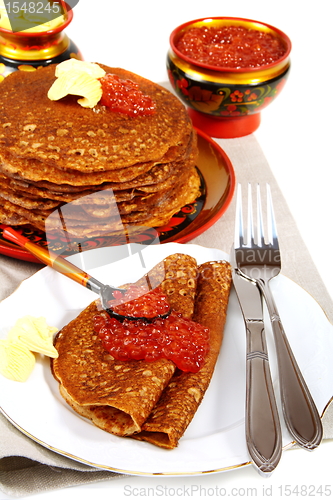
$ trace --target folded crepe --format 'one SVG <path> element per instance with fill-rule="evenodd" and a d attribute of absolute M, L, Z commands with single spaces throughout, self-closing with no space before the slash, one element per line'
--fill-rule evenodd
<path fill-rule="evenodd" d="M 156 404 L 175 371 L 175 363 L 163 358 L 153 362 L 135 360 L 123 362 L 115 360 L 103 347 L 100 340 L 94 331 L 94 316 L 99 313 L 98 302 L 93 302 L 77 317 L 62 329 L 55 338 L 55 347 L 59 354 L 57 359 L 51 360 L 52 373 L 60 385 L 60 393 L 71 407 L 82 416 L 92 420 L 94 424 L 104 430 L 120 436 L 127 436 L 139 431 Z M 197 265 L 194 258 L 182 254 L 174 254 L 163 261 L 162 265 L 165 276 L 162 287 L 167 296 L 171 307 L 182 313 L 186 317 L 191 317 L 193 313 L 196 288 Z M 161 266 L 157 266 L 149 275 L 149 280 L 155 287 L 161 272 Z"/>
<path fill-rule="evenodd" d="M 169 382 L 160 399 L 152 411 L 147 421 L 143 424 L 141 432 L 132 436 L 136 439 L 143 440 L 167 449 L 175 448 L 195 414 L 202 400 L 211 380 L 220 349 L 222 341 L 231 284 L 231 270 L 230 263 L 222 262 L 209 262 L 199 266 L 198 273 L 197 290 L 193 320 L 210 329 L 210 350 L 201 369 L 196 373 L 186 373 L 177 370 Z"/>

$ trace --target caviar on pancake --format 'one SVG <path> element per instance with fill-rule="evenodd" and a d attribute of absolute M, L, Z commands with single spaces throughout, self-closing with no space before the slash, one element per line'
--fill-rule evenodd
<path fill-rule="evenodd" d="M 268 65 L 273 63 L 285 55 L 287 49 L 283 41 L 279 38 L 270 33 L 253 29 L 246 28 L 242 26 L 232 26 L 210 27 L 201 26 L 192 28 L 186 31 L 180 38 L 176 44 L 176 48 L 185 56 L 203 64 L 224 68 L 232 68 L 236 69 L 247 68 L 255 68 Z"/>
<path fill-rule="evenodd" d="M 148 292 L 144 286 L 129 285 L 125 294 L 118 291 L 113 292 L 113 296 L 115 297 L 115 301 L 110 302 L 110 306 L 116 313 L 124 316 L 139 317 L 143 317 L 148 319 L 167 314 L 170 309 L 166 296 L 162 291 L 161 287 L 158 287 Z"/>
<path fill-rule="evenodd" d="M 77 101 L 82 107 L 93 108 L 99 103 L 104 106 L 115 112 L 126 114 L 132 117 L 150 115 L 156 114 L 156 104 L 149 95 L 145 95 L 139 88 L 139 85 L 130 79 L 123 79 L 112 73 L 107 73 L 99 64 L 69 59 L 57 65 L 55 73 L 56 79 L 53 83 L 48 92 L 48 98 L 51 100 L 59 100 L 69 94 L 82 96 L 84 98 Z"/>
<path fill-rule="evenodd" d="M 138 116 L 153 115 L 156 111 L 156 105 L 150 96 L 143 94 L 143 92 L 139 90 L 139 85 L 128 79 L 124 80 L 113 74 L 108 73 L 99 80 L 102 86 L 102 96 L 100 103 L 115 112 L 123 113 L 133 117 Z"/>
<path fill-rule="evenodd" d="M 209 330 L 198 323 L 184 317 L 174 310 L 165 318 L 156 318 L 150 323 L 140 320 L 136 321 L 124 319 L 123 323 L 103 312 L 94 317 L 94 329 L 101 340 L 104 348 L 116 359 L 121 361 L 138 360 L 154 361 L 161 358 L 165 358 L 175 363 L 178 368 L 185 372 L 198 372 L 202 366 L 209 349 Z M 158 314 L 166 313 L 166 297 L 159 287 L 139 298 L 115 307 L 115 311 L 124 315 L 154 317 Z"/>

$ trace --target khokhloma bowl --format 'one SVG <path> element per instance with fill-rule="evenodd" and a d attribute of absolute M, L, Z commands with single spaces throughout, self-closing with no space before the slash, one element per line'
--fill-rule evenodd
<path fill-rule="evenodd" d="M 278 96 L 285 84 L 290 70 L 290 60 L 291 42 L 287 35 L 278 29 L 265 23 L 247 19 L 224 17 L 215 17 L 190 21 L 177 27 L 170 35 L 170 47 L 167 57 L 167 68 L 170 81 L 177 95 L 187 107 L 194 125 L 212 137 L 229 138 L 245 136 L 252 133 L 259 127 L 261 118 L 261 111 L 267 106 Z M 259 37 L 269 35 L 275 44 L 279 43 L 283 48 L 283 54 L 272 62 L 266 62 L 255 67 L 251 66 L 234 67 L 219 65 L 215 63 L 198 61 L 179 50 L 179 39 L 192 28 L 200 28 L 199 32 L 207 28 L 220 28 L 226 26 L 229 30 L 238 27 L 257 32 Z M 254 53 L 258 48 L 253 41 L 249 48 Z"/>

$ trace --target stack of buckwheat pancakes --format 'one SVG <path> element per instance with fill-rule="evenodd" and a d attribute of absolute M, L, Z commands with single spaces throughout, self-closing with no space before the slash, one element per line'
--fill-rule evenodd
<path fill-rule="evenodd" d="M 47 95 L 55 79 L 55 64 L 32 72 L 13 72 L 0 85 L 0 222 L 10 225 L 30 225 L 43 231 L 50 231 L 59 229 L 59 220 L 63 228 L 76 237 L 86 237 L 115 232 L 122 229 L 122 225 L 158 227 L 167 223 L 173 214 L 186 204 L 194 201 L 199 194 L 200 182 L 195 166 L 197 155 L 196 136 L 185 109 L 176 97 L 160 86 L 128 71 L 100 65 L 105 71 L 138 84 L 141 91 L 152 99 L 156 106 L 156 114 L 136 117 L 113 111 L 98 103 L 94 108 L 84 108 L 78 104 L 78 96 L 69 95 L 57 101 L 50 100 Z M 61 214 L 57 218 L 50 215 Z"/>

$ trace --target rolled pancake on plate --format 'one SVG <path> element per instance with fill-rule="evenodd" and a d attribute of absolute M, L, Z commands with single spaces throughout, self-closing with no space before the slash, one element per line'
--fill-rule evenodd
<path fill-rule="evenodd" d="M 142 425 L 159 399 L 164 389 L 175 371 L 174 363 L 166 359 L 160 359 L 152 362 L 144 361 L 116 361 L 104 348 L 94 329 L 94 316 L 99 313 L 97 302 L 93 302 L 72 321 L 59 332 L 55 340 L 55 346 L 59 354 L 58 359 L 50 361 L 53 375 L 60 384 L 60 392 L 69 405 L 79 414 L 92 420 L 94 424 L 104 430 L 120 436 L 130 435 L 141 430 Z M 160 283 L 158 279 L 162 267 L 166 277 L 162 284 L 167 293 L 170 306 L 187 315 L 192 313 L 194 304 L 197 265 L 194 258 L 180 254 L 170 256 L 148 273 L 149 279 L 153 286 Z"/>
<path fill-rule="evenodd" d="M 167 449 L 175 448 L 195 414 L 210 383 L 221 347 L 231 284 L 231 268 L 229 263 L 221 261 L 202 264 L 198 269 L 198 275 L 197 290 L 193 320 L 210 329 L 210 350 L 201 369 L 196 373 L 185 373 L 177 370 L 164 391 L 160 399 L 142 428 L 141 432 L 132 437 L 143 440 Z"/>

